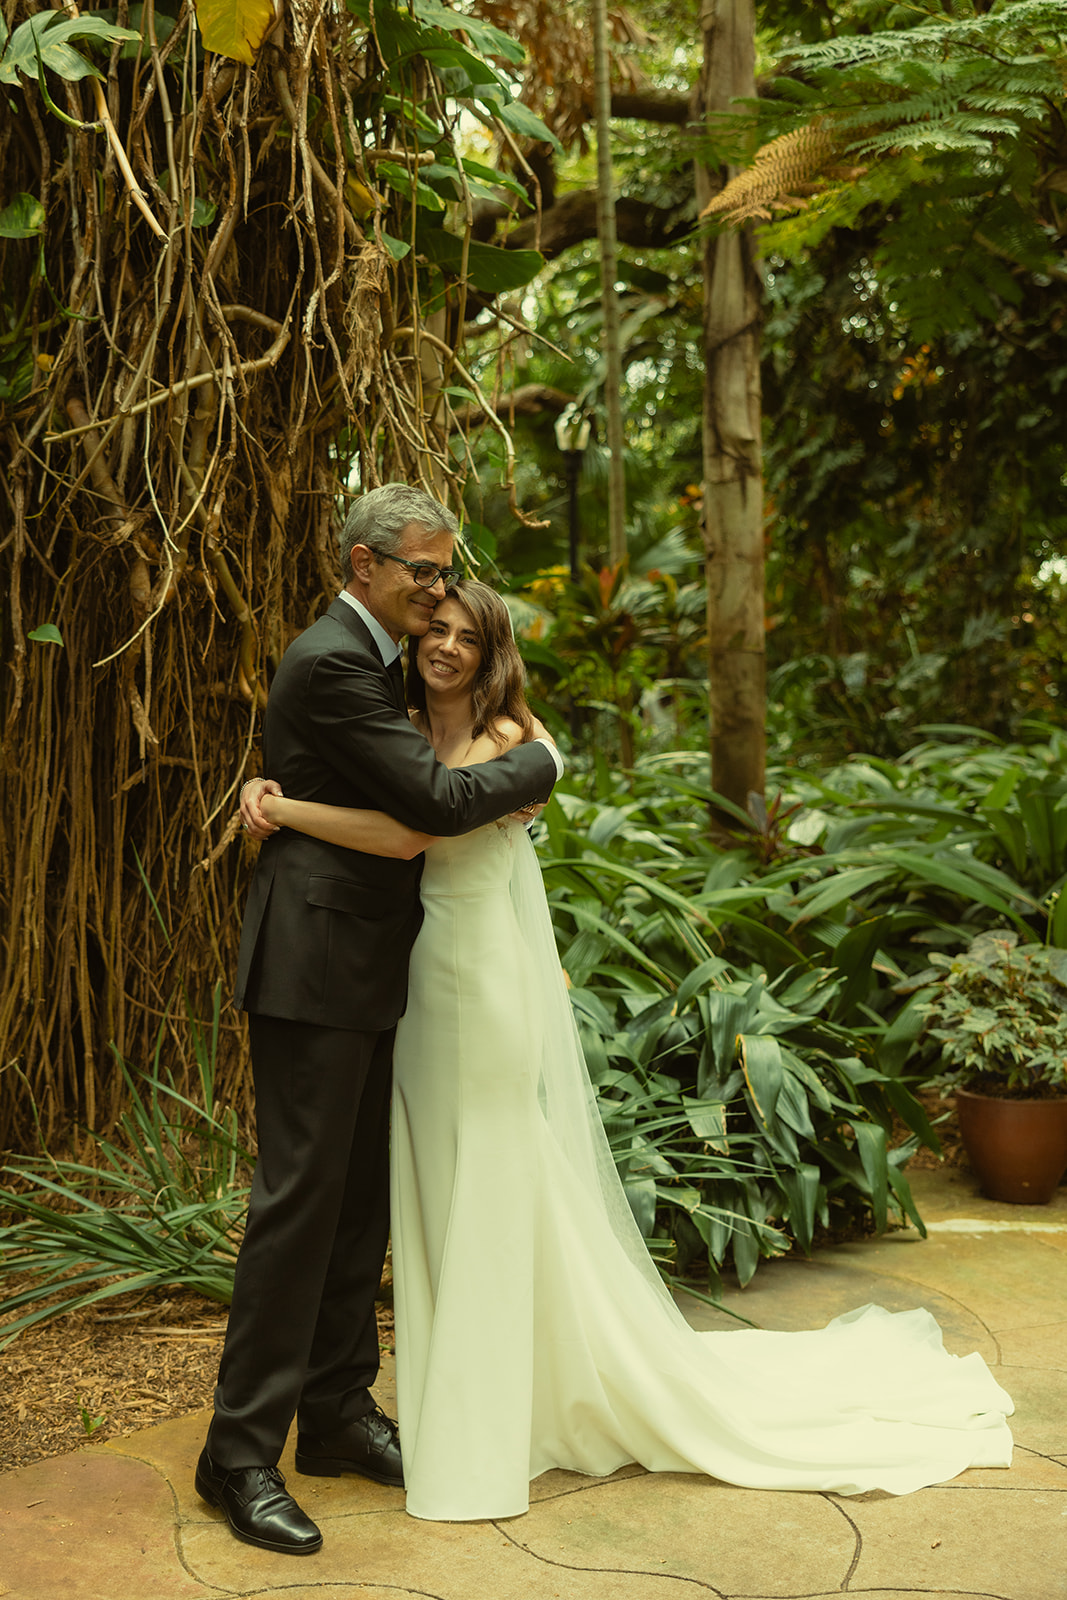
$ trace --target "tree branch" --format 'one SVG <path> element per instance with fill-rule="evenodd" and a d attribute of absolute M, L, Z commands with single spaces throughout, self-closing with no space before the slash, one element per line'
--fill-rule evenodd
<path fill-rule="evenodd" d="M 684 93 L 647 89 L 638 93 L 626 93 L 616 92 L 611 95 L 611 114 L 612 118 L 642 120 L 663 124 L 686 125 L 691 119 L 690 107 L 691 96 L 688 91 Z"/>
<path fill-rule="evenodd" d="M 576 244 L 596 237 L 596 189 L 565 193 L 541 216 L 539 234 L 535 218 L 528 218 L 513 228 L 506 240 L 507 247 L 514 249 L 538 248 L 549 260 Z M 677 209 L 666 209 L 628 197 L 620 197 L 616 203 L 616 231 L 619 242 L 641 248 L 663 248 L 681 240 L 692 232 L 694 223 L 691 217 L 681 215 Z"/>

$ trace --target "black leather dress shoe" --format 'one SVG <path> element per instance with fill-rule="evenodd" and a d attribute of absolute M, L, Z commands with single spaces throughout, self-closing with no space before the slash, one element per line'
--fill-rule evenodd
<path fill-rule="evenodd" d="M 319 1550 L 323 1542 L 321 1531 L 305 1514 L 285 1489 L 283 1475 L 273 1466 L 242 1467 L 228 1470 L 215 1463 L 206 1450 L 199 1457 L 195 1479 L 196 1491 L 210 1506 L 223 1508 L 233 1533 L 245 1542 L 274 1552 L 290 1554 L 310 1554 Z"/>
<path fill-rule="evenodd" d="M 355 1472 L 385 1485 L 403 1488 L 404 1482 L 400 1445 L 396 1423 L 376 1408 L 363 1417 L 329 1434 L 299 1434 L 295 1456 L 296 1469 L 304 1475 L 337 1477 L 344 1472 Z"/>

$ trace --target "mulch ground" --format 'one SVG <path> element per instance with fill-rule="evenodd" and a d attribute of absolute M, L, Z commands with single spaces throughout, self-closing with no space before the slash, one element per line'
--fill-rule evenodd
<path fill-rule="evenodd" d="M 210 1406 L 226 1324 L 226 1311 L 216 1303 L 185 1292 L 161 1291 L 147 1295 L 117 1296 L 99 1308 L 73 1312 L 24 1331 L 0 1353 L 0 1472 L 97 1442 L 127 1436 L 153 1424 Z M 953 1115 L 939 1130 L 946 1166 L 959 1166 L 962 1152 Z M 394 1349 L 392 1305 L 378 1304 L 379 1336 L 384 1351 Z M 922 1097 L 931 1121 L 952 1105 L 931 1095 Z M 941 1165 L 933 1154 L 921 1149 L 908 1165 L 917 1169 Z"/>
<path fill-rule="evenodd" d="M 148 1295 L 116 1296 L 97 1312 L 90 1309 L 70 1313 L 26 1330 L 0 1352 L 0 1472 L 90 1444 L 126 1436 L 151 1425 L 204 1408 L 211 1403 L 227 1316 L 218 1304 L 192 1294 L 162 1291 Z M 379 1305 L 379 1339 L 384 1350 L 393 1351 L 392 1308 Z"/>

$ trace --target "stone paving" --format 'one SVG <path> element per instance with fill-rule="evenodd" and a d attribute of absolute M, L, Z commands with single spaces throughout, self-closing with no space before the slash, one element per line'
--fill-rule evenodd
<path fill-rule="evenodd" d="M 756 1325 L 777 1329 L 815 1328 L 844 1309 L 873 1300 L 895 1310 L 923 1304 L 935 1313 L 955 1354 L 978 1348 L 1015 1400 L 1016 1461 L 1010 1471 L 976 1471 L 904 1498 L 873 1493 L 857 1497 L 743 1490 L 698 1477 L 625 1470 L 602 1481 L 554 1471 L 537 1480 L 526 1517 L 476 1524 L 431 1524 L 407 1517 L 402 1493 L 356 1479 L 306 1479 L 281 1462 L 302 1504 L 323 1528 L 325 1548 L 312 1558 L 281 1557 L 240 1544 L 192 1489 L 193 1470 L 207 1421 L 203 1413 L 0 1476 L 0 1597 L 13 1600 L 393 1600 L 778 1600 L 825 1600 L 843 1593 L 887 1600 L 918 1596 L 998 1600 L 1067 1600 L 1067 1188 L 1047 1207 L 1001 1206 L 979 1199 L 967 1174 L 916 1173 L 913 1183 L 931 1234 L 924 1242 L 911 1230 L 763 1267 L 748 1290 L 728 1296 Z M 730 1326 L 729 1320 L 691 1299 L 684 1309 L 698 1327 Z M 391 1368 L 383 1374 L 380 1399 L 392 1411 Z"/>

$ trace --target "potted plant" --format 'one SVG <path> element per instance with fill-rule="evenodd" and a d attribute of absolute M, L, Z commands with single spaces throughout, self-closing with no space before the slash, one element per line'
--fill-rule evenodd
<path fill-rule="evenodd" d="M 956 1096 L 961 1141 L 982 1191 L 988 1198 L 1026 1204 L 1048 1204 L 1067 1167 L 1067 951 L 1041 944 L 1019 944 L 1016 931 L 998 928 L 975 937 L 964 955 L 932 954 L 935 967 L 918 981 L 929 985 L 920 1004 L 930 1034 L 939 1041 L 948 1070 L 933 1081 Z"/>

